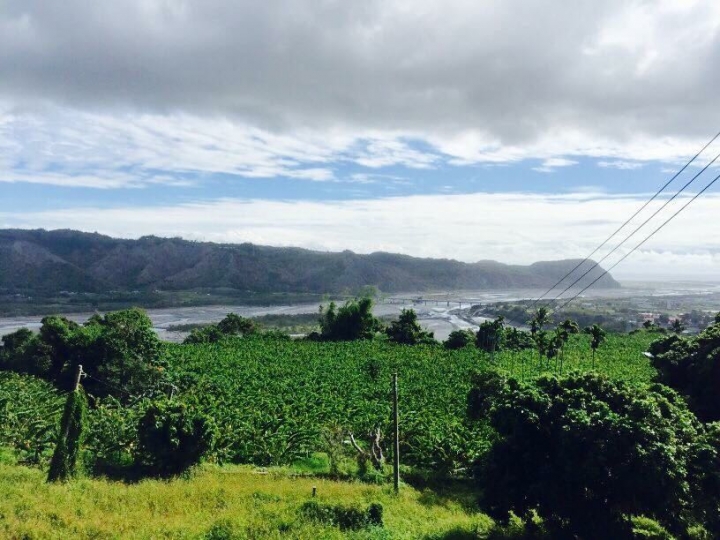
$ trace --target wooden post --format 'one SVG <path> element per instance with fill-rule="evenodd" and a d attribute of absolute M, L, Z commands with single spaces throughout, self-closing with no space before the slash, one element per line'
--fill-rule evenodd
<path fill-rule="evenodd" d="M 399 493 L 399 484 L 400 478 L 399 473 L 400 461 L 399 428 L 398 399 L 398 386 L 397 373 L 393 373 L 393 425 L 394 433 L 393 470 L 394 490 L 396 494 Z"/>
<path fill-rule="evenodd" d="M 83 365 L 78 365 L 72 389 L 73 393 L 79 390 L 80 380 L 83 373 L 82 366 Z"/>

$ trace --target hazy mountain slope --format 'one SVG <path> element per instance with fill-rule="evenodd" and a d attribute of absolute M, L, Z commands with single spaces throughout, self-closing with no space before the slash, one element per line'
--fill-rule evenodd
<path fill-rule="evenodd" d="M 153 289 L 176 290 L 219 287 L 262 292 L 338 292 L 355 290 L 365 285 L 374 285 L 386 292 L 432 290 L 548 287 L 577 264 L 575 260 L 540 262 L 527 266 L 507 265 L 492 261 L 482 261 L 470 264 L 446 259 L 425 259 L 381 252 L 361 255 L 346 251 L 339 253 L 318 252 L 296 248 L 279 248 L 246 244 L 235 245 L 192 242 L 175 238 L 144 237 L 137 240 L 123 240 L 95 234 L 64 230 L 0 230 L 0 289 L 52 292 L 54 291 L 143 290 Z M 596 286 L 617 287 L 618 283 L 607 275 Z M 588 283 L 600 273 L 596 268 L 581 283 Z M 577 276 L 589 266 L 583 266 Z"/>

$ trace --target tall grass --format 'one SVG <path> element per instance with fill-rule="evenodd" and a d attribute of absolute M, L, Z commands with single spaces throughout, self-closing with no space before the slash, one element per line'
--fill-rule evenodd
<path fill-rule="evenodd" d="M 94 539 L 161 538 L 184 539 L 217 538 L 287 538 L 315 540 L 320 538 L 395 539 L 443 538 L 451 531 L 472 537 L 491 529 L 492 521 L 486 516 L 468 509 L 468 502 L 405 486 L 398 497 L 394 495 L 390 487 L 295 476 L 283 469 L 259 470 L 244 466 L 219 467 L 206 465 L 187 478 L 170 481 L 147 480 L 131 485 L 97 479 L 84 479 L 66 484 L 47 484 L 41 470 L 6 463 L 0 466 L 0 537 L 36 539 Z M 312 487 L 317 486 L 317 502 L 363 507 L 375 502 L 383 504 L 385 528 L 343 532 L 332 526 L 316 523 L 303 516 L 300 507 L 312 498 Z"/>

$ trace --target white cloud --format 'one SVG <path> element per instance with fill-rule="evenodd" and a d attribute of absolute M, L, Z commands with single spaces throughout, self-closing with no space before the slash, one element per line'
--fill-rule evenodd
<path fill-rule="evenodd" d="M 622 170 L 634 170 L 642 168 L 644 165 L 643 163 L 618 160 L 614 161 L 599 161 L 598 166 L 602 168 L 612 168 Z"/>
<path fill-rule="evenodd" d="M 609 196 L 587 193 L 552 196 L 528 194 L 478 194 L 401 197 L 369 200 L 317 202 L 302 201 L 290 202 L 230 199 L 174 206 L 106 209 L 86 208 L 26 213 L 0 213 L 0 227 L 72 228 L 124 237 L 138 237 L 143 235 L 178 236 L 199 240 L 294 246 L 336 251 L 348 249 L 363 253 L 380 250 L 426 257 L 448 257 L 470 262 L 485 259 L 522 264 L 543 260 L 584 257 L 641 205 L 641 200 L 631 196 Z M 675 220 L 617 268 L 616 276 L 668 277 L 716 279 L 720 272 L 720 223 L 716 218 L 720 195 L 710 194 L 700 198 Z M 688 199 L 675 200 L 648 228 L 649 232 Z M 607 261 L 610 265 L 644 237 L 640 233 Z M 632 223 L 639 225 L 662 202 L 656 201 Z"/>
<path fill-rule="evenodd" d="M 533 167 L 534 171 L 546 173 L 550 173 L 554 172 L 557 168 L 566 167 L 572 166 L 577 164 L 577 161 L 571 160 L 564 158 L 550 158 L 543 161 L 541 165 L 537 167 Z"/>
<path fill-rule="evenodd" d="M 164 180 L 169 185 L 183 185 L 201 180 L 204 174 L 222 174 L 256 178 L 283 177 L 315 181 L 337 181 L 333 168 L 344 161 L 371 168 L 400 165 L 410 168 L 429 168 L 441 159 L 439 155 L 412 149 L 402 138 L 370 132 L 351 135 L 340 131 L 325 132 L 301 130 L 292 134 L 275 133 L 222 117 L 205 118 L 180 114 L 167 115 L 125 114 L 120 116 L 45 106 L 42 112 L 0 112 L 0 181 L 42 183 L 72 187 L 112 188 L 139 187 Z"/>
<path fill-rule="evenodd" d="M 398 185 L 403 184 L 408 184 L 409 180 L 405 177 L 393 175 L 383 174 L 353 173 L 345 181 L 362 184 L 374 184 L 381 183 Z"/>

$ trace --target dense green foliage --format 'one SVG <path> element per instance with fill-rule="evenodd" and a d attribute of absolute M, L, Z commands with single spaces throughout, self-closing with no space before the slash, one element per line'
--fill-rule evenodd
<path fill-rule="evenodd" d="M 698 504 L 707 502 L 706 497 L 694 500 L 692 486 L 700 479 L 691 472 L 698 469 L 697 457 L 700 452 L 717 450 L 704 439 L 704 429 L 679 396 L 668 388 L 656 385 L 641 392 L 629 385 L 592 374 L 571 376 L 560 379 L 544 377 L 529 386 L 484 372 L 477 377 L 469 399 L 469 411 L 472 418 L 487 416 L 501 438 L 480 463 L 478 479 L 483 490 L 486 509 L 495 517 L 506 520 L 509 512 L 530 517 L 535 510 L 558 538 L 564 534 L 585 539 L 630 538 L 632 528 L 627 516 L 640 515 L 652 517 L 676 531 L 682 530 Z"/>
<path fill-rule="evenodd" d="M 212 448 L 215 438 L 214 425 L 212 419 L 181 403 L 157 401 L 146 410 L 139 423 L 138 430 L 138 445 L 136 457 L 139 464 L 155 475 L 168 476 L 181 473 L 197 463 Z"/>
<path fill-rule="evenodd" d="M 78 325 L 59 317 L 47 317 L 38 335 L 21 331 L 5 337 L 1 355 L 2 367 L 22 374 L 0 373 L 1 446 L 10 446 L 21 460 L 63 471 L 58 478 L 69 478 L 79 457 L 90 472 L 135 478 L 136 473 L 165 476 L 177 475 L 200 461 L 293 466 L 325 455 L 329 475 L 382 483 L 388 477 L 383 457 L 369 467 L 369 455 L 390 455 L 391 429 L 390 374 L 399 373 L 401 454 L 404 478 L 458 481 L 476 470 L 483 508 L 502 521 L 512 512 L 525 521 L 524 529 L 514 521 L 494 531 L 498 534 L 547 534 L 546 538 L 671 538 L 695 527 L 692 538 L 720 538 L 720 424 L 702 424 L 691 411 L 698 411 L 702 420 L 715 420 L 720 322 L 693 339 L 672 335 L 656 341 L 657 331 L 610 335 L 595 326 L 583 334 L 570 320 L 550 328 L 547 314 L 537 313 L 530 333 L 504 327 L 502 319 L 487 322 L 480 333 L 457 332 L 442 348 L 420 329 L 413 311 L 404 311 L 384 337 L 369 300 L 358 300 L 323 311 L 323 341 L 293 339 L 257 332 L 246 318 L 231 315 L 215 327 L 223 338 L 179 345 L 158 342 L 145 315 L 137 310 L 109 314 Z M 82 381 L 90 396 L 85 444 L 65 444 L 63 454 L 76 458 L 71 461 L 49 460 L 54 441 L 67 440 L 66 422 L 60 418 L 66 378 L 80 362 L 91 375 Z M 372 521 L 363 506 L 307 504 L 301 518 L 349 530 L 364 528 Z M 79 402 L 70 394 L 64 417 L 81 420 Z M 653 384 L 658 378 L 688 397 L 689 409 L 682 397 L 666 387 Z M 642 354 L 650 348 L 652 361 Z"/>
<path fill-rule="evenodd" d="M 57 432 L 65 400 L 53 386 L 36 378 L 9 373 L 0 372 L 0 441 L 0 447 L 14 448 L 21 463 L 36 464 L 48 461 L 57 441 Z"/>
<path fill-rule="evenodd" d="M 539 361 L 535 350 L 501 351 L 492 356 L 473 347 L 454 350 L 425 345 L 403 347 L 380 339 L 348 342 L 289 341 L 261 335 L 232 337 L 217 343 L 186 345 L 163 344 L 163 381 L 176 387 L 174 401 L 192 406 L 197 413 L 213 418 L 218 429 L 216 442 L 206 457 L 225 463 L 286 464 L 315 451 L 328 451 L 325 433 L 330 429 L 362 439 L 379 427 L 387 454 L 391 424 L 390 386 L 391 374 L 397 370 L 400 381 L 401 447 L 403 463 L 417 468 L 449 473 L 463 471 L 490 446 L 486 426 L 468 423 L 466 419 L 466 395 L 470 388 L 470 373 L 489 368 L 529 380 L 540 374 L 556 372 L 560 367 Z M 92 379 L 82 381 L 91 395 L 96 387 L 102 394 L 91 401 L 87 445 L 89 463 L 132 463 L 138 443 L 137 424 L 152 401 L 118 392 L 116 396 L 105 396 L 105 385 L 91 386 Z M 597 370 L 635 385 L 649 383 L 656 373 L 642 353 L 654 336 L 641 333 L 630 336 L 609 334 L 607 344 L 598 354 Z M 565 370 L 590 370 L 588 335 L 572 335 L 565 349 Z M 8 404 L 21 397 L 12 382 L 19 377 L 10 377 L 5 385 L 0 377 L 0 395 L 8 393 Z M 7 441 L 15 448 L 23 446 L 19 435 Z M 46 385 L 36 385 L 38 397 L 50 391 Z M 40 411 L 44 405 L 26 397 Z"/>
<path fill-rule="evenodd" d="M 383 527 L 383 506 L 379 503 L 371 503 L 367 509 L 363 509 L 350 506 L 322 504 L 315 501 L 309 501 L 301 507 L 301 511 L 304 516 L 312 520 L 338 527 L 342 530 L 358 530 L 370 527 Z"/>
<path fill-rule="evenodd" d="M 48 476 L 48 481 L 53 482 L 69 480 L 78 474 L 78 460 L 81 446 L 84 440 L 86 428 L 87 406 L 87 401 L 84 391 L 77 390 L 69 393 L 67 399 L 59 431 L 57 443 L 50 464 Z"/>
<path fill-rule="evenodd" d="M 672 335 L 654 342 L 649 349 L 653 357 L 653 364 L 658 370 L 660 382 L 674 388 L 685 396 L 694 412 L 703 420 L 710 421 L 720 420 L 720 323 L 715 322 L 697 336 L 684 338 L 677 335 Z"/>
<path fill-rule="evenodd" d="M 151 321 L 143 311 L 138 308 L 109 313 L 102 317 L 95 315 L 81 326 L 63 317 L 51 316 L 43 318 L 39 334 L 33 334 L 21 329 L 3 338 L 4 345 L 0 351 L 0 369 L 33 375 L 50 381 L 60 388 L 68 389 L 78 365 L 82 365 L 84 371 L 91 377 L 83 384 L 91 394 L 101 396 L 113 393 L 122 388 L 125 396 L 139 394 L 159 386 L 162 378 L 161 343 L 153 330 Z"/>
<path fill-rule="evenodd" d="M 373 300 L 368 297 L 350 300 L 338 308 L 332 301 L 326 309 L 321 305 L 319 323 L 321 328 L 320 339 L 327 341 L 349 341 L 371 339 L 383 328 L 382 322 L 372 314 Z"/>
<path fill-rule="evenodd" d="M 217 342 L 229 336 L 241 336 L 253 334 L 257 331 L 256 325 L 252 320 L 245 318 L 233 313 L 230 313 L 217 324 L 210 324 L 193 330 L 183 342 L 187 344 L 206 343 Z"/>
<path fill-rule="evenodd" d="M 474 345 L 475 339 L 475 334 L 469 330 L 454 330 L 449 335 L 445 342 L 442 343 L 446 349 L 453 350 L 464 348 L 472 344 Z"/>
<path fill-rule="evenodd" d="M 393 321 L 385 330 L 389 340 L 394 343 L 406 345 L 431 344 L 436 343 L 432 332 L 426 331 L 421 327 L 418 321 L 416 312 L 411 309 L 403 309 L 397 319 Z"/>

